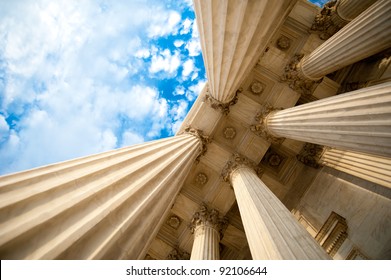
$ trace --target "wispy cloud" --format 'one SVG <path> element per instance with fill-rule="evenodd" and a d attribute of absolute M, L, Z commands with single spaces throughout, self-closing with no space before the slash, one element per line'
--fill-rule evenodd
<path fill-rule="evenodd" d="M 99 152 L 174 134 L 204 82 L 204 70 L 194 65 L 202 60 L 193 15 L 187 4 L 173 2 L 169 9 L 160 1 L 83 1 L 62 0 L 57 1 L 33 0 L 0 1 L 0 174 L 11 172 Z M 182 88 L 182 94 L 174 89 Z"/>
<path fill-rule="evenodd" d="M 181 62 L 179 54 L 179 52 L 175 51 L 173 53 L 168 49 L 164 49 L 166 50 L 160 51 L 152 55 L 151 64 L 151 65 L 149 69 L 150 73 L 156 73 L 162 71 L 164 71 L 170 74 L 171 74 L 175 73 L 178 68 L 179 67 Z"/>

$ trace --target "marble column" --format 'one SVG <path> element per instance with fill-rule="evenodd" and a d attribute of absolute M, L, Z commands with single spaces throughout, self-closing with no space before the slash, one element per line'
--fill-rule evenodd
<path fill-rule="evenodd" d="M 234 190 L 245 232 L 253 259 L 286 260 L 297 259 L 301 260 L 316 259 L 331 259 L 308 232 L 299 223 L 289 211 L 261 180 L 258 176 L 259 170 L 256 166 L 247 159 L 237 154 L 228 162 L 223 171 L 223 177 L 230 182 Z"/>
<path fill-rule="evenodd" d="M 391 158 L 389 158 L 361 153 L 330 148 L 331 149 L 325 149 L 320 159 L 320 164 L 324 165 L 366 180 L 386 187 L 391 188 Z"/>
<path fill-rule="evenodd" d="M 249 73 L 257 61 L 261 53 L 266 47 L 274 31 L 286 18 L 297 0 L 278 1 L 272 0 L 257 1 L 249 0 L 240 1 L 232 0 L 212 0 L 208 1 L 200 0 L 194 0 L 194 6 L 200 37 L 202 51 L 209 84 L 211 97 L 222 104 L 226 104 L 233 100 L 240 84 L 245 75 Z"/>
<path fill-rule="evenodd" d="M 314 22 L 310 30 L 316 31 L 320 31 L 319 37 L 324 40 L 332 36 L 344 26 L 355 18 L 373 4 L 377 0 L 337 0 L 339 1 L 332 0 L 325 4 L 323 8 L 315 18 Z"/>
<path fill-rule="evenodd" d="M 298 65 L 299 71 L 303 78 L 311 80 L 317 80 L 330 73 L 368 57 L 388 48 L 391 47 L 391 2 L 388 0 L 379 0 L 367 9 L 311 53 L 303 57 Z"/>
<path fill-rule="evenodd" d="M 364 153 L 375 154 L 381 156 L 391 157 L 391 82 L 386 83 L 335 96 L 287 109 L 274 111 L 270 113 L 258 123 L 265 131 L 275 137 L 282 137 L 336 148 L 344 150 L 351 150 Z"/>
<path fill-rule="evenodd" d="M 225 220 L 219 217 L 219 212 L 214 209 L 208 209 L 204 204 L 197 213 L 195 213 L 191 222 L 191 230 L 194 235 L 194 240 L 190 260 L 220 260 L 219 250 L 219 246 L 221 231 L 226 224 Z"/>
<path fill-rule="evenodd" d="M 0 255 L 2 259 L 142 259 L 171 206 L 195 160 L 205 147 L 207 139 L 197 131 L 188 128 L 187 133 L 173 137 L 47 166 L 1 177 L 0 182 Z"/>
<path fill-rule="evenodd" d="M 340 0 L 338 1 L 337 2 L 336 9 L 336 13 L 338 17 L 347 22 L 351 21 L 359 15 L 369 7 L 377 1 L 378 0 Z"/>

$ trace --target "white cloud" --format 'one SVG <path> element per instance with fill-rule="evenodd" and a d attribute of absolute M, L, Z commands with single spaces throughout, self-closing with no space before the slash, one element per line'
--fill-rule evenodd
<path fill-rule="evenodd" d="M 151 54 L 149 50 L 147 49 L 142 49 L 138 50 L 135 54 L 136 57 L 141 58 L 146 58 L 150 57 Z"/>
<path fill-rule="evenodd" d="M 206 82 L 205 80 L 200 80 L 198 83 L 189 87 L 187 93 L 186 91 L 186 96 L 189 101 L 191 101 L 195 100 L 204 87 Z"/>
<path fill-rule="evenodd" d="M 194 61 L 192 59 L 188 59 L 187 61 L 183 63 L 183 68 L 182 75 L 185 79 L 186 78 L 194 71 Z"/>
<path fill-rule="evenodd" d="M 172 54 L 169 49 L 166 49 L 157 54 L 152 55 L 151 61 L 151 65 L 149 69 L 150 74 L 151 73 L 156 73 L 162 71 L 164 71 L 170 74 L 174 73 L 178 68 L 180 65 L 180 56 L 179 52 L 176 51 Z"/>
<path fill-rule="evenodd" d="M 176 95 L 184 95 L 185 93 L 185 88 L 182 86 L 180 85 L 176 87 L 173 94 Z"/>
<path fill-rule="evenodd" d="M 153 18 L 152 22 L 147 31 L 149 37 L 152 38 L 157 37 L 161 37 L 165 36 L 169 34 L 176 34 L 178 29 L 181 18 L 180 14 L 175 11 L 171 11 L 167 13 L 158 13 L 153 16 Z"/>
<path fill-rule="evenodd" d="M 195 39 L 199 38 L 199 33 L 197 24 L 194 23 L 192 26 L 192 38 Z"/>
<path fill-rule="evenodd" d="M 190 32 L 192 24 L 193 24 L 193 20 L 192 22 L 191 20 L 187 18 L 183 21 L 182 26 L 182 28 L 180 32 L 180 34 L 188 34 Z"/>
<path fill-rule="evenodd" d="M 100 144 L 100 150 L 108 150 L 113 149 L 116 147 L 117 143 L 117 138 L 114 134 L 110 129 L 107 129 L 101 133 Z"/>
<path fill-rule="evenodd" d="M 103 9 L 96 1 L 59 0 L 55 1 L 43 0 L 29 1 L 19 0 L 15 1 L 0 1 L 0 71 L 5 73 L 4 88 L 1 88 L 0 125 L 0 174 L 24 169 L 100 152 L 124 145 L 129 145 L 160 136 L 162 130 L 176 131 L 188 108 L 187 100 L 171 102 L 160 95 L 160 89 L 151 86 L 150 77 L 160 77 L 160 72 L 174 78 L 180 65 L 183 50 L 158 46 L 150 46 L 147 35 L 154 40 L 161 36 L 167 36 L 192 29 L 193 39 L 195 25 L 185 21 L 180 23 L 181 15 L 176 11 L 167 9 L 161 1 L 152 1 L 147 4 L 142 1 L 118 1 L 108 2 Z M 177 86 L 174 95 L 191 100 L 198 94 L 195 88 L 187 91 Z M 183 75 L 195 79 L 194 62 L 184 62 Z M 3 116 L 16 115 L 10 128 Z M 179 37 L 173 44 L 178 48 L 187 44 Z M 197 52 L 197 47 L 187 47 L 192 55 Z M 152 61 L 149 66 L 143 65 L 143 58 Z M 147 76 L 149 72 L 157 75 Z M 135 73 L 144 75 L 135 77 Z"/>
<path fill-rule="evenodd" d="M 191 39 L 185 46 L 185 47 L 188 51 L 189 52 L 189 56 L 198 56 L 201 52 L 201 47 L 199 41 L 194 39 Z"/>
<path fill-rule="evenodd" d="M 173 134 L 175 134 L 180 127 L 187 113 L 188 104 L 189 103 L 183 100 L 179 100 L 177 104 L 174 105 L 170 111 L 173 121 L 171 129 Z"/>
<path fill-rule="evenodd" d="M 125 131 L 122 135 L 122 145 L 120 146 L 129 146 L 134 144 L 138 144 L 144 142 L 144 138 L 140 135 L 139 134 L 128 131 Z"/>
<path fill-rule="evenodd" d="M 188 51 L 189 52 L 189 56 L 197 56 L 201 54 L 201 48 L 199 40 L 199 35 L 198 28 L 196 24 L 193 24 L 192 27 L 192 37 L 190 41 L 185 45 L 185 47 Z"/>
<path fill-rule="evenodd" d="M 174 46 L 178 48 L 182 46 L 185 42 L 182 40 L 175 40 L 174 42 Z"/>
<path fill-rule="evenodd" d="M 192 81 L 196 79 L 198 76 L 198 72 L 197 72 L 193 73 L 193 74 L 191 78 Z"/>
<path fill-rule="evenodd" d="M 4 116 L 2 115 L 0 115 L 0 142 L 8 136 L 10 128 L 9 127 L 8 123 L 6 121 Z"/>

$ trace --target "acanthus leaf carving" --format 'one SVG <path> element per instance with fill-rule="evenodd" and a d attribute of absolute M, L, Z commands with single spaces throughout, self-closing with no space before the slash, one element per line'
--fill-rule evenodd
<path fill-rule="evenodd" d="M 190 255 L 189 253 L 178 248 L 174 248 L 169 254 L 167 257 L 168 260 L 188 260 L 190 259 Z"/>
<path fill-rule="evenodd" d="M 230 111 L 230 106 L 232 106 L 236 104 L 238 100 L 238 94 L 243 91 L 241 88 L 238 89 L 235 94 L 232 100 L 226 103 L 223 103 L 217 100 L 210 95 L 209 90 L 209 86 L 207 86 L 206 94 L 205 95 L 203 100 L 204 102 L 209 104 L 212 108 L 216 110 L 220 110 L 224 115 L 228 115 Z"/>
<path fill-rule="evenodd" d="M 205 135 L 202 130 L 194 128 L 189 125 L 187 125 L 184 130 L 185 131 L 180 134 L 187 133 L 193 135 L 197 137 L 201 144 L 200 152 L 197 158 L 196 157 L 196 162 L 199 162 L 201 156 L 204 155 L 207 151 L 207 143 L 208 145 L 211 141 L 212 140 L 208 137 L 210 136 Z"/>
<path fill-rule="evenodd" d="M 278 108 L 275 108 L 269 104 L 263 104 L 258 112 L 254 118 L 256 122 L 255 124 L 251 125 L 250 126 L 250 130 L 255 134 L 274 144 L 278 145 L 282 143 L 284 140 L 284 138 L 276 137 L 271 134 L 267 129 L 267 124 L 266 126 L 268 116 L 273 112 L 280 110 L 282 109 Z"/>
<path fill-rule="evenodd" d="M 232 155 L 231 159 L 227 162 L 222 171 L 221 175 L 224 181 L 229 182 L 231 182 L 231 177 L 235 170 L 236 170 L 242 167 L 247 167 L 255 171 L 255 173 L 259 176 L 261 176 L 263 169 L 254 162 L 246 157 L 243 156 L 237 153 L 236 153 Z"/>
<path fill-rule="evenodd" d="M 209 209 L 205 203 L 203 203 L 200 208 L 199 211 L 195 212 L 192 219 L 190 224 L 189 225 L 190 230 L 194 234 L 199 226 L 209 226 L 215 229 L 220 233 L 222 239 L 222 237 L 223 233 L 226 228 L 228 225 L 228 219 L 225 217 L 220 217 L 220 214 L 218 210 L 214 209 Z"/>
<path fill-rule="evenodd" d="M 282 81 L 287 83 L 290 88 L 299 93 L 303 95 L 311 95 L 316 87 L 323 79 L 315 80 L 307 79 L 301 68 L 301 62 L 304 56 L 303 54 L 296 54 L 289 63 L 285 66 Z"/>
<path fill-rule="evenodd" d="M 326 40 L 332 36 L 339 31 L 342 27 L 349 22 L 340 17 L 337 12 L 338 2 L 337 0 L 332 0 L 325 4 L 320 12 L 316 15 L 313 23 L 311 27 L 311 31 L 319 33 L 319 39 Z"/>
<path fill-rule="evenodd" d="M 323 146 L 311 143 L 306 143 L 300 152 L 296 157 L 299 161 L 306 165 L 315 168 L 317 168 L 321 167 L 320 159 L 326 148 L 323 147 Z"/>

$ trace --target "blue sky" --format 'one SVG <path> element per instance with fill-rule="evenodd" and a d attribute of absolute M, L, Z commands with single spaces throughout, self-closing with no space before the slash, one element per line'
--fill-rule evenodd
<path fill-rule="evenodd" d="M 125 1 L 93 0 L 34 0 L 1 0 L 0 5 L 0 174 L 5 174 L 113 149 L 164 137 L 174 135 L 206 81 L 197 28 L 191 0 L 182 1 L 140 0 Z"/>
<path fill-rule="evenodd" d="M 174 135 L 205 82 L 205 74 L 191 1 L 78 1 L 66 0 L 60 1 L 40 0 L 36 1 L 2 0 L 0 7 L 0 174 L 8 173 L 104 151 L 150 140 Z"/>

